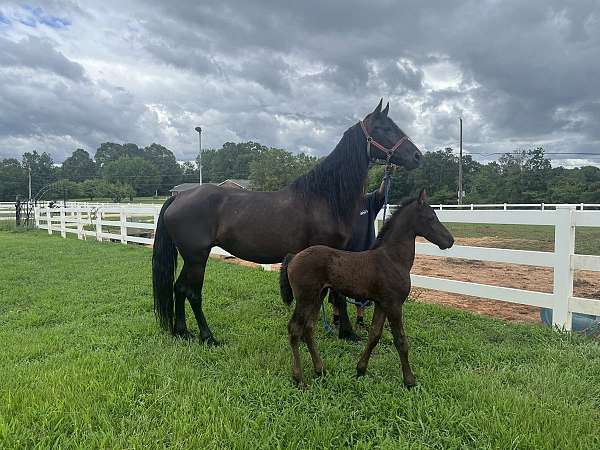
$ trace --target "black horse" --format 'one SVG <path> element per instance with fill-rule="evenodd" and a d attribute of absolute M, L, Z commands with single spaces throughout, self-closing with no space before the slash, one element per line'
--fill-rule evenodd
<path fill-rule="evenodd" d="M 162 207 L 157 224 L 152 264 L 155 313 L 162 327 L 178 336 L 188 336 L 185 315 L 185 298 L 189 300 L 199 328 L 201 341 L 213 345 L 217 343 L 207 323 L 202 308 L 202 290 L 206 263 L 212 246 L 219 246 L 242 259 L 264 264 L 281 262 L 288 253 L 297 253 L 310 246 L 319 244 L 343 250 L 349 242 L 352 224 L 364 190 L 369 164 L 377 160 L 385 160 L 410 170 L 419 166 L 423 154 L 388 116 L 389 103 L 382 112 L 382 101 L 365 119 L 347 130 L 334 150 L 311 170 L 297 179 L 288 187 L 276 192 L 255 192 L 229 189 L 210 185 L 203 185 L 168 199 Z M 338 305 L 341 309 L 340 337 L 353 332 L 343 303 Z M 175 282 L 175 275 L 178 250 L 185 264 Z"/>

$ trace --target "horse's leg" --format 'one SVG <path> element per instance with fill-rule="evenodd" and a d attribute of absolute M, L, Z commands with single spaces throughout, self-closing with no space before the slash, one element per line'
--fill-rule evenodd
<path fill-rule="evenodd" d="M 185 301 L 187 297 L 186 293 L 188 290 L 186 286 L 186 267 L 185 263 L 180 273 L 174 286 L 175 304 L 175 323 L 174 332 L 175 336 L 185 339 L 191 338 L 192 334 L 187 330 L 185 312 Z"/>
<path fill-rule="evenodd" d="M 400 358 L 403 375 L 404 385 L 409 389 L 415 386 L 416 383 L 414 375 L 411 370 L 408 358 L 408 342 L 403 328 L 402 309 L 402 304 L 394 303 L 387 308 L 386 311 L 391 327 L 394 340 L 394 344 L 399 354 Z"/>
<path fill-rule="evenodd" d="M 380 339 L 385 321 L 385 313 L 379 304 L 376 302 L 372 322 L 367 344 L 359 361 L 357 367 L 357 376 L 361 376 L 365 375 L 370 357 L 373 349 L 378 343 Z"/>
<path fill-rule="evenodd" d="M 303 324 L 299 323 L 298 317 L 300 317 L 300 308 L 297 304 L 293 315 L 288 324 L 288 329 L 289 341 L 292 352 L 292 374 L 295 381 L 299 386 L 303 385 L 303 376 L 300 357 L 299 348 L 300 339 L 302 335 Z"/>
<path fill-rule="evenodd" d="M 347 310 L 347 303 L 345 298 L 342 294 L 338 293 L 333 290 L 330 290 L 330 294 L 333 299 L 333 303 L 338 309 L 340 314 L 339 331 L 339 338 L 355 342 L 360 340 L 360 337 L 353 331 Z"/>
<path fill-rule="evenodd" d="M 214 337 L 208 325 L 202 309 L 202 290 L 206 264 L 210 250 L 206 250 L 204 255 L 200 258 L 193 261 L 193 263 L 188 263 L 188 269 L 186 275 L 187 282 L 191 288 L 188 297 L 200 331 L 200 338 L 202 342 L 212 346 L 216 346 L 220 344 Z"/>

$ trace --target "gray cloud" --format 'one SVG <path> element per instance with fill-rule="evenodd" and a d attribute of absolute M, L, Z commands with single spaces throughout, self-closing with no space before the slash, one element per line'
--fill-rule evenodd
<path fill-rule="evenodd" d="M 579 151 L 599 153 L 600 67 L 600 5 L 595 0 L 564 3 L 557 0 L 486 2 L 467 0 L 456 2 L 416 2 L 410 5 L 387 1 L 273 2 L 224 1 L 216 2 L 105 1 L 77 5 L 64 1 L 45 2 L 39 16 L 64 17 L 69 26 L 58 29 L 42 24 L 34 28 L 18 25 L 18 21 L 0 25 L 0 155 L 13 154 L 31 142 L 39 146 L 41 136 L 47 136 L 48 148 L 59 161 L 72 151 L 55 143 L 77 141 L 93 150 L 101 140 L 134 140 L 143 145 L 155 140 L 172 147 L 180 159 L 195 157 L 194 125 L 203 125 L 206 146 L 219 146 L 223 141 L 254 139 L 270 145 L 323 154 L 333 147 L 346 127 L 368 112 L 381 95 L 391 100 L 391 117 L 427 150 L 457 144 L 457 117 L 465 118 L 465 143 L 475 153 L 492 153 L 541 144 L 553 152 Z M 2 17 L 19 17 L 19 4 L 2 11 Z"/>
<path fill-rule="evenodd" d="M 54 48 L 51 43 L 46 40 L 31 36 L 16 42 L 11 41 L 0 36 L 0 64 L 3 68 L 14 67 L 24 67 L 46 71 L 59 75 L 72 80 L 80 81 L 84 81 L 84 67 L 72 61 L 67 58 L 59 51 Z"/>

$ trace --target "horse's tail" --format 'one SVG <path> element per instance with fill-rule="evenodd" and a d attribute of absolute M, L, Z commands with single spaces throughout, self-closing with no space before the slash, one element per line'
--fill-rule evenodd
<path fill-rule="evenodd" d="M 156 229 L 153 249 L 152 266 L 152 274 L 154 301 L 154 309 L 156 317 L 162 328 L 173 333 L 174 327 L 174 282 L 177 260 L 177 250 L 175 245 L 166 228 L 164 221 L 164 214 L 167 208 L 173 201 L 175 197 L 170 197 L 163 205 L 160 212 Z"/>
<path fill-rule="evenodd" d="M 284 303 L 290 305 L 293 301 L 293 293 L 292 288 L 289 281 L 288 272 L 288 266 L 291 261 L 295 255 L 293 254 L 287 254 L 283 261 L 281 265 L 280 272 L 280 294 Z"/>

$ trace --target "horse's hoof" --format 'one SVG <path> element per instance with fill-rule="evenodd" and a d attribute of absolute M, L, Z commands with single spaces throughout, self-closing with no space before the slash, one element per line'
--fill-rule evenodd
<path fill-rule="evenodd" d="M 359 378 L 366 375 L 366 368 L 358 367 L 357 366 L 356 372 L 356 376 Z"/>
<path fill-rule="evenodd" d="M 344 332 L 340 331 L 339 338 L 351 342 L 359 342 L 361 339 L 361 337 L 353 331 L 348 331 Z"/>
<path fill-rule="evenodd" d="M 194 338 L 194 337 L 193 333 L 192 333 L 187 330 L 182 330 L 184 331 L 177 331 L 174 333 L 174 337 L 177 339 L 186 340 L 190 340 Z"/>
<path fill-rule="evenodd" d="M 209 337 L 205 339 L 202 343 L 210 347 L 218 347 L 222 346 L 222 343 L 214 338 L 213 336 L 209 336 Z"/>

